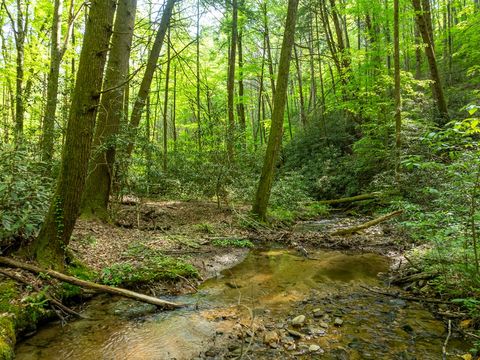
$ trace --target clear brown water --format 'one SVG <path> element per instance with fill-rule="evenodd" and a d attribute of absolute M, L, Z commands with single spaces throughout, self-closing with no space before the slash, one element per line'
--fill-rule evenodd
<path fill-rule="evenodd" d="M 318 327 L 318 320 L 311 315 L 312 310 L 319 307 L 332 316 L 341 316 L 345 324 L 338 328 L 332 326 L 320 337 L 311 337 L 304 340 L 305 344 L 319 344 L 326 352 L 321 356 L 277 349 L 263 345 L 260 335 L 250 350 L 250 357 L 254 359 L 292 358 L 353 359 L 441 359 L 441 348 L 446 335 L 444 324 L 421 306 L 396 299 L 373 296 L 358 285 L 382 286 L 376 274 L 389 270 L 388 258 L 373 254 L 350 254 L 320 251 L 311 254 L 315 259 L 304 260 L 291 251 L 283 250 L 254 251 L 240 264 L 205 282 L 197 294 L 173 299 L 189 304 L 185 309 L 167 312 L 158 312 L 152 307 L 132 301 L 101 295 L 89 303 L 83 313 L 90 319 L 72 321 L 64 326 L 56 323 L 49 324 L 33 336 L 19 343 L 16 349 L 17 359 L 76 359 L 80 360 L 101 359 L 193 359 L 213 347 L 225 347 L 225 351 L 218 358 L 228 356 L 226 336 L 234 325 L 246 316 L 239 306 L 252 311 L 260 323 L 267 327 L 287 327 L 290 319 L 299 314 L 306 314 L 308 327 Z M 448 350 L 452 359 L 466 351 L 469 345 L 460 339 L 452 338 Z"/>

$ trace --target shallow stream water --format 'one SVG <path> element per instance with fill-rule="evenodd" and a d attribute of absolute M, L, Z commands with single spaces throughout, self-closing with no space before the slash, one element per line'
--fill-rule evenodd
<path fill-rule="evenodd" d="M 389 259 L 373 254 L 354 254 L 318 251 L 310 254 L 311 259 L 304 259 L 291 250 L 252 251 L 242 263 L 203 283 L 197 294 L 169 299 L 188 305 L 180 310 L 159 312 L 154 307 L 129 300 L 106 296 L 98 296 L 87 305 L 83 313 L 88 319 L 74 320 L 63 326 L 59 323 L 51 323 L 31 337 L 20 342 L 16 348 L 17 360 L 31 359 L 157 359 L 234 358 L 246 352 L 250 359 L 281 359 L 285 358 L 322 359 L 441 359 L 446 332 L 445 325 L 420 305 L 371 293 L 363 287 L 384 287 L 377 275 L 389 269 Z M 449 359 L 459 359 L 458 355 L 465 354 L 469 347 L 467 343 L 453 334 L 447 349 Z M 294 328 L 291 322 L 297 315 L 305 315 L 305 322 Z M 292 336 L 291 329 L 300 333 L 302 337 Z M 267 341 L 265 337 L 273 334 L 273 341 Z"/>

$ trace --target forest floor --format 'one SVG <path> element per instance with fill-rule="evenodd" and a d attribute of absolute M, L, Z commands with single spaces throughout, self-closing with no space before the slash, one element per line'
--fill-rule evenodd
<path fill-rule="evenodd" d="M 238 206 L 231 208 L 218 207 L 216 203 L 204 201 L 162 201 L 133 199 L 118 206 L 115 215 L 116 221 L 111 224 L 82 219 L 78 220 L 70 245 L 74 257 L 90 268 L 100 273 L 104 270 L 125 262 L 148 260 L 148 255 L 158 253 L 192 264 L 199 272 L 199 281 L 205 280 L 242 261 L 248 252 L 249 247 L 275 247 L 294 248 L 303 247 L 308 251 L 319 249 L 345 250 L 383 254 L 400 262 L 402 250 L 409 246 L 408 241 L 397 232 L 393 226 L 386 224 L 378 225 L 348 236 L 328 236 L 330 232 L 364 222 L 366 218 L 341 215 L 311 220 L 299 220 L 293 225 L 268 228 L 251 220 L 248 215 L 249 206 Z M 190 282 L 180 281 L 163 281 L 161 290 L 172 294 L 191 290 Z"/>

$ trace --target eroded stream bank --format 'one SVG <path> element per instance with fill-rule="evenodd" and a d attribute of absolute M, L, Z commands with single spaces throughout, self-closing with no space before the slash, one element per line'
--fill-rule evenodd
<path fill-rule="evenodd" d="M 384 286 L 378 278 L 378 273 L 388 271 L 390 259 L 374 254 L 352 254 L 322 251 L 311 253 L 311 259 L 304 259 L 291 250 L 252 251 L 242 263 L 205 282 L 196 294 L 175 298 L 175 301 L 187 303 L 187 308 L 170 312 L 156 312 L 154 308 L 131 301 L 100 296 L 88 304 L 83 314 L 89 319 L 74 321 L 63 326 L 54 323 L 47 326 L 32 337 L 17 344 L 17 359 L 150 359 L 236 358 L 244 354 L 244 358 L 263 359 L 283 358 L 366 359 L 441 359 L 446 332 L 445 325 L 420 305 L 393 298 L 386 298 L 371 293 L 360 286 Z M 469 344 L 454 333 L 448 343 L 448 359 L 455 359 L 468 350 Z"/>

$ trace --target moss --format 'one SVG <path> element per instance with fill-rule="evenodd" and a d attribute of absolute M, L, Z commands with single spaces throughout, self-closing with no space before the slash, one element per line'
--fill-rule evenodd
<path fill-rule="evenodd" d="M 175 279 L 179 277 L 198 277 L 198 270 L 190 264 L 183 261 L 183 260 L 161 255 L 155 255 L 150 257 L 146 257 L 142 262 L 136 262 L 132 260 L 115 264 L 102 270 L 101 278 L 103 283 L 116 286 L 123 285 L 130 286 L 136 284 L 142 284 L 157 281 Z"/>
<path fill-rule="evenodd" d="M 14 358 L 14 347 L 16 339 L 15 330 L 15 325 L 14 314 L 0 314 L 0 360 L 9 360 Z"/>

